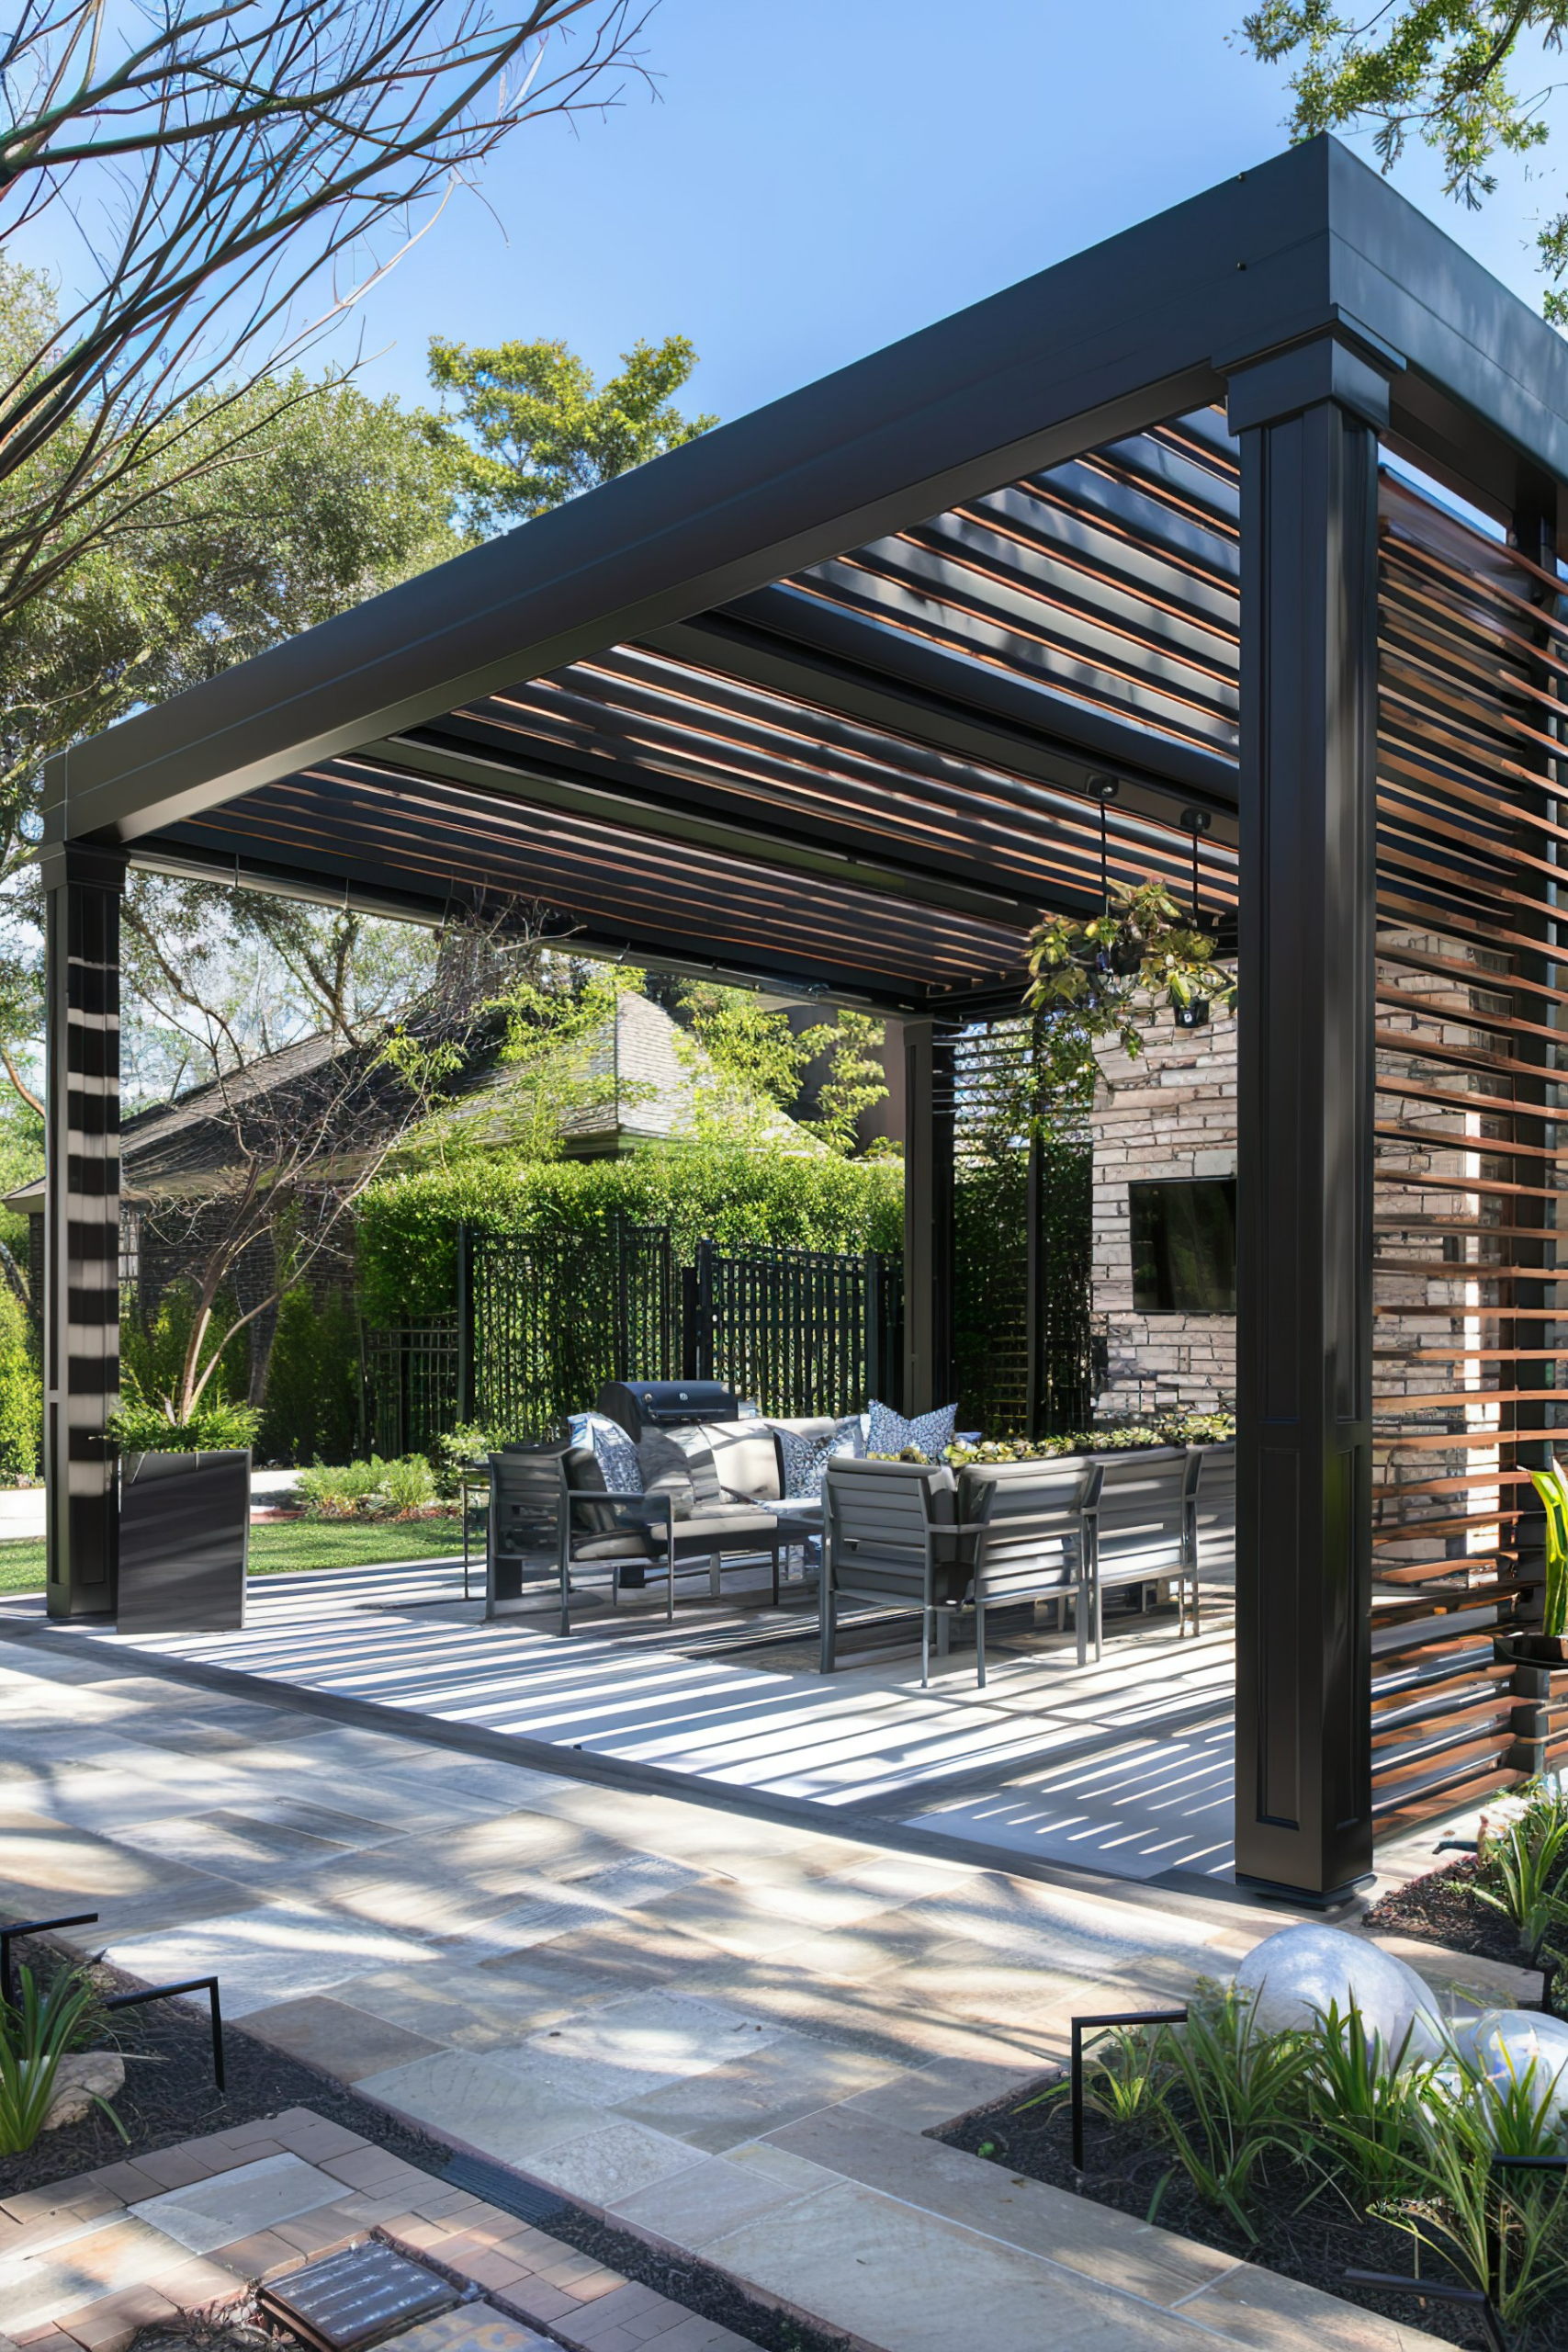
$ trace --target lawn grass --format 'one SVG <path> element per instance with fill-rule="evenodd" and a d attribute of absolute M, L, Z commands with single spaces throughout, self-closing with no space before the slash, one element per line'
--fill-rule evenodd
<path fill-rule="evenodd" d="M 316 1522 L 302 1521 L 265 1522 L 251 1529 L 250 1572 L 258 1576 L 452 1555 L 462 1551 L 461 1521 L 456 1514 L 404 1523 Z M 41 1589 L 45 1580 L 45 1544 L 41 1537 L 0 1540 L 0 1593 Z"/>

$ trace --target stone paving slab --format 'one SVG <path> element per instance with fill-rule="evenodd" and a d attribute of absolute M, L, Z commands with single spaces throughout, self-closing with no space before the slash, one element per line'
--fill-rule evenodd
<path fill-rule="evenodd" d="M 272 2228 L 319 2207 L 333 2203 L 342 2195 L 342 2182 L 296 2155 L 286 2152 L 222 2170 L 210 2178 L 134 2203 L 129 2210 L 138 2218 L 196 2255 L 205 2255 L 258 2228 Z"/>

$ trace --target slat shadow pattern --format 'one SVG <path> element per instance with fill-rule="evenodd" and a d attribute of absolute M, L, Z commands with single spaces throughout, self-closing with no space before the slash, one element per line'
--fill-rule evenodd
<path fill-rule="evenodd" d="M 1520 557 L 1385 475 L 1381 502 L 1374 1296 L 1373 1801 L 1380 1830 L 1520 1777 L 1509 1665 L 1495 1656 L 1495 1634 L 1513 1623 L 1541 1578 L 1539 1525 L 1529 1479 L 1562 1423 L 1558 1382 L 1565 1351 L 1557 1240 L 1562 1175 L 1556 1069 L 1564 989 L 1551 912 L 1560 846 L 1568 840 L 1557 806 L 1557 683 L 1568 673 L 1568 637 L 1554 581 Z"/>

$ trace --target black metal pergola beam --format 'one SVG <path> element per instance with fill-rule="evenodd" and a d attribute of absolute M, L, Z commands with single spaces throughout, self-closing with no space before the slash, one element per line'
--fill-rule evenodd
<path fill-rule="evenodd" d="M 380 880 L 384 869 L 374 861 L 330 852 L 297 851 L 294 861 L 222 854 L 178 829 L 141 842 L 127 855 L 134 870 L 196 879 L 330 906 L 353 906 L 366 912 L 435 927 L 452 920 L 455 912 L 487 910 L 482 890 L 468 897 L 456 888 L 388 890 Z M 824 997 L 900 1020 L 927 1012 L 926 996 L 870 978 L 859 964 L 824 962 L 814 967 L 762 946 L 744 953 L 702 952 L 689 938 L 648 926 L 610 927 L 562 918 L 544 933 L 569 954 L 681 974 L 698 974 L 740 986 L 761 986 L 788 997 Z M 1017 998 L 1017 983 L 998 981 L 976 989 L 942 992 L 942 1011 L 949 1011 L 949 1001 L 988 1006 Z"/>
<path fill-rule="evenodd" d="M 628 475 L 81 746 L 57 764 L 50 791 L 62 833 L 127 842 L 321 759 L 421 724 L 476 695 L 760 590 L 802 566 L 1222 393 L 1230 365 L 1337 321 L 1390 345 L 1412 379 L 1393 393 L 1392 430 L 1446 466 L 1483 497 L 1510 494 L 1519 470 L 1568 472 L 1568 352 L 1472 261 L 1333 140 L 1315 141 Z"/>

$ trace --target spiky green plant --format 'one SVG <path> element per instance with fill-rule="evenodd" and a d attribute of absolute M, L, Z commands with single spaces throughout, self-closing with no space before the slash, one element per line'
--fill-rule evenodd
<path fill-rule="evenodd" d="M 1479 1845 L 1480 1878 L 1473 1890 L 1476 1899 L 1507 1917 L 1517 1928 L 1525 1955 L 1533 1963 L 1550 1932 L 1568 1921 L 1568 1905 L 1559 1888 L 1568 1865 L 1568 1802 L 1555 1791 L 1531 1803 L 1523 1813 L 1483 1835 Z"/>
<path fill-rule="evenodd" d="M 82 2041 L 85 2028 L 100 2005 L 90 1983 L 75 1971 L 62 1973 L 46 1990 L 40 1989 L 29 1967 L 18 1971 L 18 1996 L 14 2007 L 0 2010 L 0 2154 L 21 2154 L 30 2148 L 39 2137 L 53 2100 L 61 2060 Z M 92 2095 L 124 2140 L 128 2135 L 107 2101 Z"/>
<path fill-rule="evenodd" d="M 1422 2149 L 1425 2109 L 1438 2064 L 1410 2058 L 1411 2030 L 1393 2052 L 1385 2051 L 1380 2037 L 1369 2034 L 1359 2007 L 1352 2001 L 1343 2013 L 1336 2002 L 1316 2021 L 1309 2035 L 1308 2104 L 1321 2145 L 1331 2160 L 1325 2177 L 1364 2201 L 1397 2193 L 1408 2178 L 1411 2160 Z"/>
<path fill-rule="evenodd" d="M 1559 1638 L 1568 1632 L 1568 1481 L 1554 1456 L 1548 1471 L 1532 1470 L 1529 1476 L 1545 1510 L 1546 1576 L 1541 1632 Z"/>
<path fill-rule="evenodd" d="M 1312 2061 L 1311 2037 L 1300 2031 L 1267 2032 L 1257 2027 L 1254 1996 L 1234 1986 L 1199 1980 L 1184 2025 L 1159 2029 L 1159 2055 L 1169 2063 L 1160 2104 L 1177 2162 L 1157 2185 L 1148 2211 L 1153 2220 L 1170 2181 L 1180 2168 L 1203 2201 L 1227 2212 L 1250 2241 L 1258 2235 L 1247 2210 L 1254 2178 L 1272 2154 L 1293 2162 L 1307 2147 L 1312 2129 L 1308 2088 Z"/>

